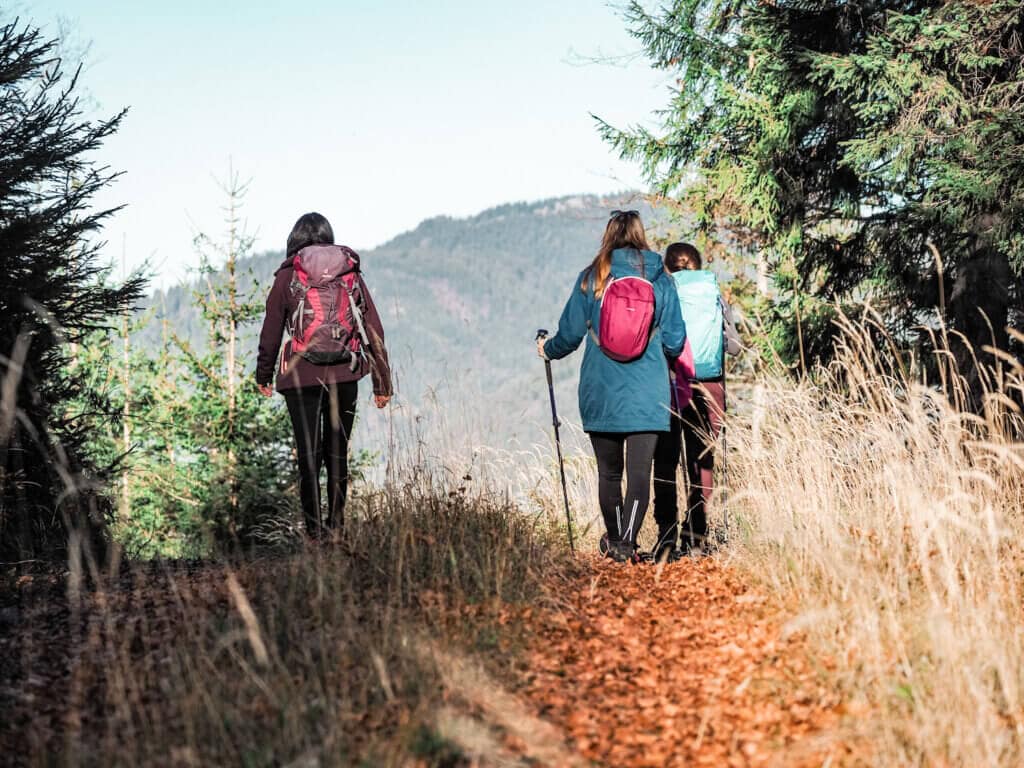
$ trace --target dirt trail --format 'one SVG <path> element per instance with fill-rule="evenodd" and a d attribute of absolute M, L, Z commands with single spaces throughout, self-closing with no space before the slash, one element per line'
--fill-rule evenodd
<path fill-rule="evenodd" d="M 461 758 L 452 762 L 386 762 L 398 765 L 514 766 L 817 766 L 847 763 L 839 727 L 844 714 L 840 696 L 825 686 L 829 663 L 811 658 L 799 635 L 782 636 L 784 620 L 730 568 L 711 558 L 662 566 L 621 566 L 595 557 L 578 562 L 552 584 L 550 597 L 532 606 L 502 604 L 495 615 L 482 603 L 432 608 L 466 635 L 427 636 L 413 644 L 424 669 L 436 669 L 445 692 L 430 717 L 439 733 L 460 747 Z M 0 744 L 34 744 L 48 752 L 64 741 L 73 711 L 76 738 L 117 730 L 102 696 L 71 687 L 75 665 L 88 657 L 77 651 L 67 631 L 69 616 L 59 578 L 37 596 L 33 617 L 25 616 L 19 632 L 6 634 L 0 621 L 0 700 L 13 728 L 0 728 Z M 210 565 L 175 574 L 177 586 L 195 595 L 189 606 L 210 620 L 231 614 L 230 584 L 245 583 L 251 596 L 265 600 L 279 594 L 260 581 L 271 578 L 279 563 L 251 562 L 234 571 Z M 131 626 L 171 615 L 171 592 L 143 577 L 103 597 L 111 612 L 81 616 L 82 627 L 97 631 L 104 615 L 125 633 Z M 393 690 L 384 658 L 374 660 L 389 705 L 377 713 L 385 739 L 401 731 L 392 710 L 409 713 L 416 700 L 403 701 Z M 154 623 L 137 638 L 143 666 L 149 650 L 165 655 L 187 647 L 170 627 Z M 503 639 L 515 645 L 478 654 L 462 643 L 482 627 L 494 633 L 494 620 L 512 629 Z M 335 765 L 324 748 L 324 761 L 309 765 Z M 69 705 L 72 690 L 79 690 L 77 704 Z"/>
<path fill-rule="evenodd" d="M 759 596 L 750 592 L 734 572 L 712 558 L 662 566 L 626 566 L 595 562 L 591 574 L 565 589 L 563 609 L 534 612 L 529 621 L 533 637 L 526 680 L 519 694 L 527 699 L 541 718 L 563 729 L 580 756 L 612 766 L 817 766 L 843 761 L 837 731 L 842 699 L 820 683 L 825 662 L 816 669 L 797 635 L 783 639 L 779 616 L 772 616 Z"/>

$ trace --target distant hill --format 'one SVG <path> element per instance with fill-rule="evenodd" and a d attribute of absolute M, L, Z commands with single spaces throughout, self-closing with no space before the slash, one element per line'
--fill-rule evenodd
<path fill-rule="evenodd" d="M 576 275 L 593 258 L 611 208 L 627 206 L 640 209 L 649 229 L 657 229 L 656 217 L 648 206 L 633 196 L 603 197 L 584 195 L 503 205 L 467 218 L 434 217 L 374 249 L 361 253 L 364 275 L 380 311 L 396 371 L 399 394 L 408 408 L 429 413 L 437 402 L 450 418 L 474 414 L 472 431 L 488 437 L 492 445 L 504 445 L 514 439 L 530 443 L 543 439 L 542 427 L 550 422 L 542 363 L 536 358 L 533 341 L 538 326 L 554 330 Z M 179 333 L 199 342 L 204 334 L 202 321 L 192 303 L 193 286 L 183 285 L 153 295 L 151 306 Z M 577 420 L 575 385 L 580 359 L 555 364 L 560 407 L 567 421 Z M 282 261 L 281 252 L 267 252 L 239 264 L 242 271 L 249 271 L 262 292 L 268 289 L 273 272 Z M 254 341 L 258 326 L 246 336 L 246 353 L 255 362 Z M 151 344 L 159 335 L 159 323 L 152 323 L 142 336 Z M 457 424 L 449 424 L 449 432 L 464 429 Z M 339 242 L 345 242 L 344 231 L 337 233 Z"/>

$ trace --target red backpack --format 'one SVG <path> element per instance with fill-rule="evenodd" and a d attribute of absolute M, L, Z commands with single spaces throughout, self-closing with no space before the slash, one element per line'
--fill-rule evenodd
<path fill-rule="evenodd" d="M 601 298 L 599 331 L 596 335 L 588 319 L 587 324 L 591 337 L 608 357 L 619 362 L 629 362 L 643 355 L 653 333 L 655 302 L 654 289 L 651 282 L 639 276 L 627 276 L 619 278 L 610 278 Z"/>
<path fill-rule="evenodd" d="M 304 248 L 295 255 L 293 262 L 293 277 L 290 286 L 291 301 L 289 325 L 292 351 L 314 364 L 331 365 L 348 362 L 353 371 L 357 370 L 369 341 L 364 327 L 360 305 L 362 297 L 356 295 L 359 290 L 359 256 L 346 246 L 316 245 Z"/>

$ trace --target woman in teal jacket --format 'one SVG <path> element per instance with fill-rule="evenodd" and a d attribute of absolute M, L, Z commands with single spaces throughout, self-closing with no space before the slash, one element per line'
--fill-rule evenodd
<path fill-rule="evenodd" d="M 579 406 L 584 429 L 590 436 L 598 465 L 599 502 L 607 533 L 609 556 L 619 561 L 634 560 L 637 536 L 647 511 L 657 433 L 670 430 L 670 391 L 667 359 L 677 358 L 684 344 L 685 332 L 674 284 L 663 268 L 661 256 L 649 250 L 638 211 L 614 211 L 607 225 L 599 251 L 590 266 L 581 273 L 563 310 L 556 336 L 538 343 L 538 354 L 547 359 L 561 359 L 577 349 L 586 337 L 586 345 L 579 380 Z M 628 362 L 617 362 L 603 353 L 590 329 L 600 329 L 601 300 L 609 281 L 629 276 L 641 276 L 652 283 L 655 299 L 653 333 L 642 355 Z M 628 480 L 624 499 L 621 485 L 624 468 Z"/>

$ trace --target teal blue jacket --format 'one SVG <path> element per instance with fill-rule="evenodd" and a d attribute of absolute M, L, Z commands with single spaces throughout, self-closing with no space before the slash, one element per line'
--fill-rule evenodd
<path fill-rule="evenodd" d="M 655 295 L 655 330 L 643 356 L 626 364 L 614 361 L 603 353 L 588 332 L 587 319 L 596 331 L 600 326 L 600 301 L 595 298 L 592 289 L 585 294 L 580 288 L 586 269 L 577 279 L 561 316 L 557 334 L 545 343 L 544 352 L 550 360 L 560 359 L 570 354 L 586 339 L 586 345 L 579 380 L 579 407 L 584 431 L 624 433 L 670 430 L 670 392 L 668 359 L 675 359 L 681 351 L 685 340 L 685 330 L 674 282 L 664 271 L 661 257 L 650 251 L 638 252 L 631 249 L 618 249 L 613 252 L 611 270 L 612 277 L 642 276 L 653 283 Z"/>

